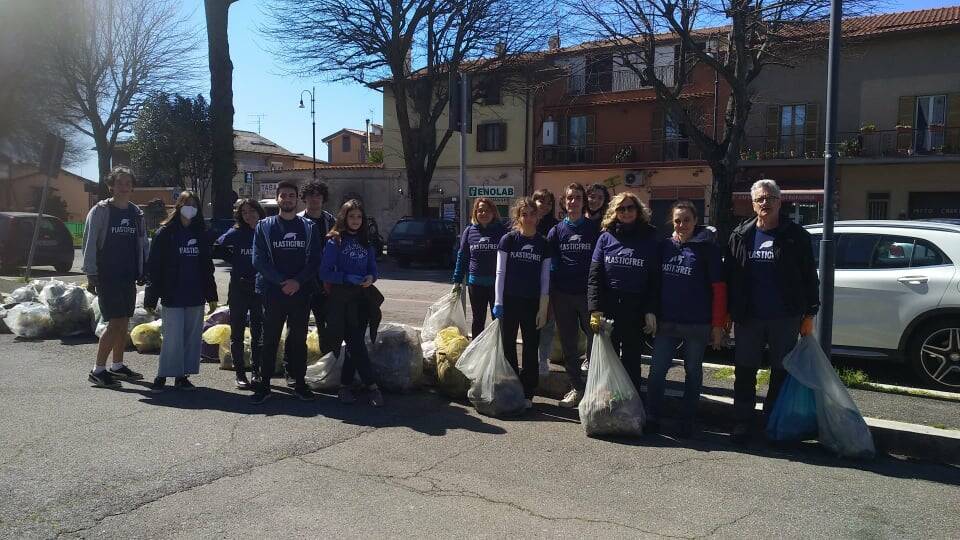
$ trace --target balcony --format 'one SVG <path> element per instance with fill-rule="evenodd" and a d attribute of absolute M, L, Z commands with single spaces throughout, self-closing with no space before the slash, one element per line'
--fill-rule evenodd
<path fill-rule="evenodd" d="M 866 129 L 855 132 L 840 132 L 837 136 L 838 143 L 837 154 L 838 158 L 855 159 L 895 159 L 922 158 L 930 156 L 960 156 L 960 128 L 946 128 L 934 126 L 924 130 L 917 130 L 907 127 L 891 130 L 878 130 Z M 823 159 L 823 151 L 824 141 L 822 136 L 812 137 L 794 135 L 775 138 L 764 136 L 746 136 L 741 153 L 741 161 L 799 159 Z"/>
<path fill-rule="evenodd" d="M 535 153 L 535 166 L 560 166 L 629 164 L 658 162 L 689 161 L 702 159 L 701 151 L 687 139 L 669 139 L 658 141 L 646 141 L 622 143 L 607 143 L 580 145 L 554 145 L 537 147 Z"/>
<path fill-rule="evenodd" d="M 566 91 L 568 95 L 582 95 L 641 90 L 651 88 L 650 86 L 641 86 L 640 77 L 633 71 L 625 68 L 620 70 L 589 73 L 571 74 L 567 76 Z M 673 65 L 655 67 L 654 70 L 660 80 L 668 86 L 673 86 L 675 82 L 675 69 Z"/>

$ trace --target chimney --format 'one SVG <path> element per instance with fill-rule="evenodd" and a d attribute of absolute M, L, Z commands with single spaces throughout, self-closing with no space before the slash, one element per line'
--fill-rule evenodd
<path fill-rule="evenodd" d="M 548 40 L 548 49 L 552 51 L 558 50 L 560 47 L 560 38 L 558 33 L 557 35 L 551 36 Z"/>
<path fill-rule="evenodd" d="M 371 145 L 370 134 L 370 119 L 365 119 L 365 134 L 366 154 L 368 158 L 370 154 Z M 367 161 L 366 159 L 363 161 Z"/>

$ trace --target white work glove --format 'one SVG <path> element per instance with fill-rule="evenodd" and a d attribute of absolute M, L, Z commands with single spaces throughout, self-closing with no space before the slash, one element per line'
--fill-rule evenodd
<path fill-rule="evenodd" d="M 643 330 L 643 332 L 651 335 L 655 335 L 657 330 L 657 322 L 656 317 L 653 313 L 648 313 L 644 315 L 645 324 Z"/>
<path fill-rule="evenodd" d="M 537 315 L 536 322 L 537 329 L 543 328 L 546 324 L 548 320 L 548 314 L 549 296 L 545 295 L 541 295 L 540 300 L 539 307 Z"/>

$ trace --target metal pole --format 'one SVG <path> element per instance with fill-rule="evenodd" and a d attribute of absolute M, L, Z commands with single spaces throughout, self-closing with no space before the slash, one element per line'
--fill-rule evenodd
<path fill-rule="evenodd" d="M 831 354 L 834 299 L 834 274 L 835 258 L 834 223 L 836 172 L 835 142 L 837 127 L 838 89 L 842 11 L 842 0 L 831 0 L 830 30 L 828 60 L 824 178 L 824 210 L 822 238 L 820 246 L 820 293 L 821 305 L 818 330 L 821 347 L 828 356 Z"/>
<path fill-rule="evenodd" d="M 461 105 L 460 110 L 460 134 L 459 138 L 460 148 L 459 194 L 459 206 L 460 210 L 459 225 L 459 229 L 461 233 L 465 230 L 466 226 L 467 207 L 466 202 L 466 159 L 467 147 L 466 143 L 467 131 L 468 107 L 470 107 L 470 89 L 468 83 L 469 77 L 464 74 L 460 74 L 460 101 Z"/>
<path fill-rule="evenodd" d="M 314 181 L 317 177 L 316 166 L 316 143 L 315 145 L 316 138 L 315 115 L 315 85 L 310 93 L 311 97 L 311 109 L 312 131 L 312 175 Z"/>
<path fill-rule="evenodd" d="M 38 210 L 28 256 L 27 264 L 25 274 L 25 279 L 30 280 L 31 269 L 35 254 L 41 220 L 44 211 L 48 193 L 50 181 L 50 176 L 46 175 L 42 191 L 41 198 Z"/>

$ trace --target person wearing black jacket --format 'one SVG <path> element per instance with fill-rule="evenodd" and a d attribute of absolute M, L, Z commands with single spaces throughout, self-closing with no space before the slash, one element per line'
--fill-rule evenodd
<path fill-rule="evenodd" d="M 236 224 L 221 236 L 214 244 L 224 250 L 226 259 L 231 265 L 231 275 L 228 292 L 228 302 L 230 309 L 231 343 L 231 355 L 234 361 L 237 389 L 253 389 L 259 386 L 260 378 L 259 374 L 263 323 L 263 306 L 261 298 L 255 289 L 256 273 L 252 261 L 254 232 L 258 221 L 264 218 L 265 213 L 260 204 L 254 199 L 242 199 L 238 204 L 234 215 Z M 252 384 L 246 377 L 244 346 L 245 331 L 249 325 L 251 337 L 251 364 Z"/>
<path fill-rule="evenodd" d="M 819 283 L 809 232 L 780 214 L 780 189 L 773 180 L 763 179 L 753 184 L 750 192 L 756 217 L 745 222 L 731 232 L 725 259 L 729 313 L 735 324 L 736 345 L 735 358 L 735 413 L 737 422 L 732 435 L 735 441 L 744 442 L 749 438 L 754 414 L 756 375 L 764 349 L 768 348 L 771 371 L 769 387 L 764 403 L 765 417 L 771 410 L 786 376 L 781 362 L 796 344 L 798 335 L 809 335 L 813 329 L 813 318 L 819 310 Z"/>
<path fill-rule="evenodd" d="M 604 317 L 613 320 L 612 340 L 635 387 L 639 391 L 642 379 L 641 362 L 642 345 L 639 330 L 652 335 L 656 333 L 659 296 L 659 243 L 655 229 L 650 223 L 651 210 L 633 192 L 624 192 L 614 197 L 602 223 L 602 231 L 594 250 L 588 276 L 587 302 L 590 313 L 590 325 L 594 333 L 599 333 L 601 321 Z"/>
<path fill-rule="evenodd" d="M 329 198 L 329 188 L 324 182 L 314 180 L 302 188 L 301 197 L 306 207 L 297 215 L 313 222 L 315 226 L 318 238 L 323 239 L 334 226 L 336 219 L 331 213 L 323 209 L 324 204 Z M 322 335 L 325 324 L 325 306 L 327 298 L 327 294 L 319 281 L 314 285 L 311 300 L 311 312 L 313 313 L 318 332 Z M 321 240 L 321 247 L 325 241 Z"/>
<path fill-rule="evenodd" d="M 152 241 L 147 262 L 147 285 L 145 293 L 144 308 L 151 312 L 156 309 L 158 301 L 162 301 L 162 343 L 157 374 L 150 391 L 157 392 L 163 391 L 167 377 L 175 377 L 175 388 L 189 390 L 194 388 L 188 377 L 199 372 L 204 303 L 208 303 L 211 311 L 217 307 L 217 294 L 212 257 L 204 231 L 204 220 L 199 211 L 200 201 L 193 192 L 183 191 L 177 200 L 174 212 L 165 220 Z"/>

